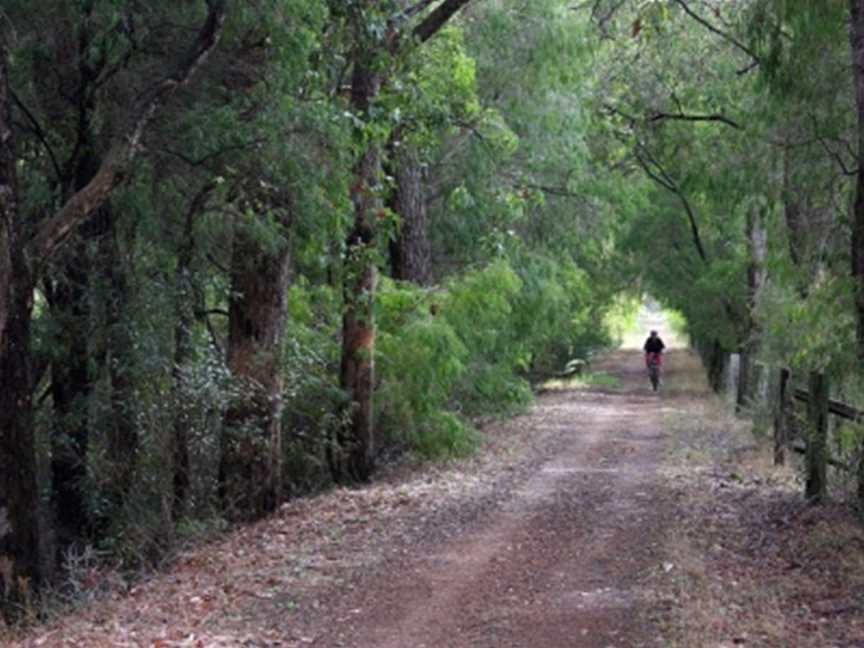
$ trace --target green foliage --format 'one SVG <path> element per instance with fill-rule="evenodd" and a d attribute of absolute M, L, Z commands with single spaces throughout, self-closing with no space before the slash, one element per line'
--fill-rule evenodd
<path fill-rule="evenodd" d="M 501 259 L 479 270 L 470 271 L 448 285 L 447 298 L 443 306 L 443 315 L 475 357 L 516 368 L 520 352 L 516 347 L 511 317 L 514 301 L 522 287 L 522 281 L 509 263 Z"/>
<path fill-rule="evenodd" d="M 533 399 L 527 372 L 562 367 L 574 354 L 607 339 L 593 309 L 586 277 L 575 265 L 532 254 L 526 255 L 518 271 L 503 257 L 451 280 L 444 289 L 430 291 L 385 281 L 378 295 L 376 310 L 379 328 L 377 356 L 381 383 L 377 393 L 381 424 L 392 438 L 407 440 L 423 456 L 458 454 L 471 447 L 473 434 L 456 412 L 469 416 L 520 410 Z"/>
<path fill-rule="evenodd" d="M 420 456 L 430 459 L 435 460 L 463 457 L 472 454 L 477 448 L 481 440 L 480 434 L 458 416 L 452 413 L 444 411 L 438 411 L 431 414 L 421 425 L 415 447 Z"/>
<path fill-rule="evenodd" d="M 439 295 L 405 285 L 398 285 L 388 281 L 379 292 L 376 308 L 379 325 L 377 356 L 381 382 L 378 392 L 381 425 L 393 439 L 408 440 L 421 455 L 432 457 L 458 450 L 463 451 L 470 435 L 468 429 L 454 416 L 447 413 L 455 387 L 464 372 L 469 351 L 446 320 L 433 314 Z"/>
<path fill-rule="evenodd" d="M 854 356 L 849 350 L 855 346 L 855 323 L 853 305 L 853 290 L 850 281 L 844 278 L 827 278 L 813 286 L 804 299 L 796 293 L 794 287 L 772 285 L 764 294 L 759 314 L 764 327 L 765 354 L 776 362 L 804 372 L 815 371 L 828 371 L 836 375 L 848 375 L 854 373 L 857 368 Z"/>
<path fill-rule="evenodd" d="M 290 324 L 284 347 L 283 366 L 284 385 L 283 398 L 283 428 L 284 482 L 289 492 L 307 492 L 321 487 L 329 478 L 326 465 L 325 454 L 332 432 L 342 424 L 338 414 L 345 406 L 345 394 L 339 387 L 337 369 L 339 362 L 340 347 L 338 334 L 341 323 L 341 304 L 338 293 L 328 286 L 314 286 L 301 276 L 289 291 L 287 308 Z"/>

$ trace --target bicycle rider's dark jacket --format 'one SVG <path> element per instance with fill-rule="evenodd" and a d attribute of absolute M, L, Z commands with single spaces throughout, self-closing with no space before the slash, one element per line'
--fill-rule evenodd
<path fill-rule="evenodd" d="M 665 345 L 660 337 L 656 336 L 657 337 L 649 337 L 646 341 L 643 348 L 646 353 L 661 353 L 665 349 Z"/>

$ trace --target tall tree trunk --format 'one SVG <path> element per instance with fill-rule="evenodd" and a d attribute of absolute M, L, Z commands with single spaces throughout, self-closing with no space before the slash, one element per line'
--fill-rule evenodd
<path fill-rule="evenodd" d="M 746 224 L 749 254 L 748 272 L 748 305 L 746 321 L 747 331 L 744 342 L 740 350 L 740 366 L 738 386 L 736 397 L 736 410 L 740 411 L 749 404 L 757 387 L 754 383 L 754 361 L 759 349 L 760 332 L 756 314 L 760 294 L 766 278 L 767 240 L 767 232 L 764 221 L 765 216 L 763 207 L 748 209 Z"/>
<path fill-rule="evenodd" d="M 395 178 L 395 184 L 390 203 L 391 208 L 400 218 L 400 228 L 397 236 L 390 244 L 390 255 L 393 278 L 422 285 L 428 285 L 431 275 L 431 247 L 428 236 L 427 214 L 424 190 L 422 161 L 416 146 L 404 140 L 400 141 L 402 134 L 398 129 L 391 139 L 389 148 L 390 154 L 391 175 Z"/>
<path fill-rule="evenodd" d="M 254 519 L 275 508 L 281 496 L 282 480 L 282 441 L 283 379 L 281 363 L 286 321 L 286 294 L 289 286 L 290 246 L 284 238 L 270 249 L 264 249 L 259 241 L 239 224 L 236 229 L 231 271 L 231 299 L 229 309 L 228 365 L 241 390 L 225 414 L 222 450 L 219 471 L 220 492 L 224 507 L 229 516 L 238 519 Z M 282 222 L 282 228 L 287 230 L 287 222 Z"/>
<path fill-rule="evenodd" d="M 339 432 L 329 454 L 331 470 L 336 481 L 368 480 L 374 468 L 374 419 L 373 400 L 375 376 L 374 355 L 376 330 L 374 319 L 374 307 L 377 273 L 374 261 L 376 212 L 380 206 L 381 149 L 379 144 L 371 140 L 355 168 L 351 195 L 354 208 L 354 225 L 347 241 L 346 264 L 347 277 L 344 285 L 345 305 L 343 320 L 343 340 L 340 385 L 348 396 L 347 426 Z M 388 33 L 382 41 L 370 40 L 367 12 L 388 10 L 387 4 L 378 0 L 366 0 L 352 10 L 353 27 L 357 39 L 352 57 L 351 108 L 365 122 L 373 121 L 370 109 L 379 94 L 387 73 L 381 70 L 381 54 L 398 55 L 401 45 L 398 20 L 390 23 Z M 471 0 L 443 0 L 412 29 L 413 39 L 421 44 L 431 38 Z M 422 12 L 429 3 L 417 3 L 416 8 Z"/>
<path fill-rule="evenodd" d="M 784 213 L 790 258 L 795 266 L 802 266 L 806 253 L 806 249 L 803 212 L 797 189 L 794 184 L 792 174 L 791 146 L 787 144 L 783 151 L 783 199 Z"/>
<path fill-rule="evenodd" d="M 856 178 L 856 194 L 853 211 L 852 224 L 852 274 L 857 288 L 856 297 L 857 325 L 857 352 L 860 361 L 864 361 L 864 164 L 859 163 Z M 850 40 L 852 55 L 852 65 L 855 88 L 857 115 L 858 155 L 859 162 L 864 154 L 864 0 L 850 0 L 851 25 L 850 32 Z"/>
<path fill-rule="evenodd" d="M 6 288 L 9 295 L 9 312 L 0 345 L 0 582 L 0 602 L 5 598 L 20 599 L 37 586 L 39 581 L 38 524 L 39 497 L 37 484 L 33 422 L 30 329 L 33 301 L 33 285 L 27 261 L 19 248 L 12 253 L 14 268 Z"/>
<path fill-rule="evenodd" d="M 330 453 L 331 472 L 336 481 L 366 481 L 374 469 L 374 414 L 373 410 L 375 329 L 374 306 L 377 278 L 377 271 L 374 260 L 375 242 L 375 213 L 380 204 L 380 191 L 381 159 L 379 146 L 371 142 L 355 167 L 352 194 L 354 210 L 354 225 L 347 239 L 346 278 L 344 289 L 344 302 L 342 350 L 340 385 L 349 397 L 346 428 L 339 431 L 336 446 Z M 375 71 L 371 53 L 357 51 L 352 79 L 352 106 L 356 112 L 368 119 L 369 108 L 381 89 L 381 76 Z"/>
<path fill-rule="evenodd" d="M 30 332 L 34 284 L 28 259 L 19 234 L 18 194 L 14 135 L 11 126 L 10 96 L 8 82 L 8 51 L 0 33 L 0 612 L 10 602 L 23 600 L 39 584 L 40 574 L 38 514 L 39 504 L 33 425 Z"/>
<path fill-rule="evenodd" d="M 719 392 L 723 390 L 723 374 L 725 367 L 725 362 L 727 355 L 718 339 L 714 339 L 711 343 L 708 353 L 708 373 L 709 383 L 715 392 Z"/>

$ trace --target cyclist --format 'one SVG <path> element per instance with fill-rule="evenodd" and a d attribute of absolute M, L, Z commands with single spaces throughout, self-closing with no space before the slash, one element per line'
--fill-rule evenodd
<path fill-rule="evenodd" d="M 652 330 L 649 336 L 642 347 L 645 352 L 645 361 L 651 377 L 653 389 L 656 391 L 659 380 L 660 367 L 662 367 L 662 356 L 665 345 L 656 330 Z"/>

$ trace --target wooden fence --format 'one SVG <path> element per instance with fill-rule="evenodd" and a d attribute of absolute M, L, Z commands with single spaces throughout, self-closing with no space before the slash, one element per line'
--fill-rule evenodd
<path fill-rule="evenodd" d="M 829 465 L 844 471 L 857 470 L 859 501 L 864 502 L 864 462 L 859 458 L 855 466 L 831 457 L 828 446 L 829 428 L 829 416 L 833 415 L 843 419 L 859 423 L 864 422 L 864 411 L 830 398 L 830 380 L 825 374 L 813 372 L 808 375 L 808 389 L 791 387 L 792 375 L 788 369 L 779 369 L 779 390 L 774 420 L 774 462 L 779 465 L 784 463 L 787 448 L 805 454 L 805 498 L 815 502 L 823 501 L 827 495 L 827 469 Z M 793 417 L 793 404 L 795 400 L 806 404 L 807 420 L 804 435 L 794 434 Z"/>
<path fill-rule="evenodd" d="M 751 363 L 737 354 L 720 353 L 710 347 L 695 344 L 702 357 L 713 386 L 730 397 L 739 411 L 748 404 L 767 405 L 773 416 L 774 462 L 779 465 L 785 463 L 787 451 L 804 454 L 805 482 L 805 496 L 816 503 L 827 498 L 827 477 L 828 467 L 844 472 L 856 481 L 858 502 L 864 507 L 864 447 L 860 448 L 852 461 L 843 461 L 829 453 L 830 416 L 858 423 L 864 424 L 864 411 L 830 397 L 830 378 L 819 372 L 795 377 L 789 369 L 773 367 L 759 362 Z M 804 404 L 807 416 L 797 416 L 795 402 Z M 805 381 L 808 388 L 802 388 Z M 803 417 L 804 424 L 798 424 Z"/>

